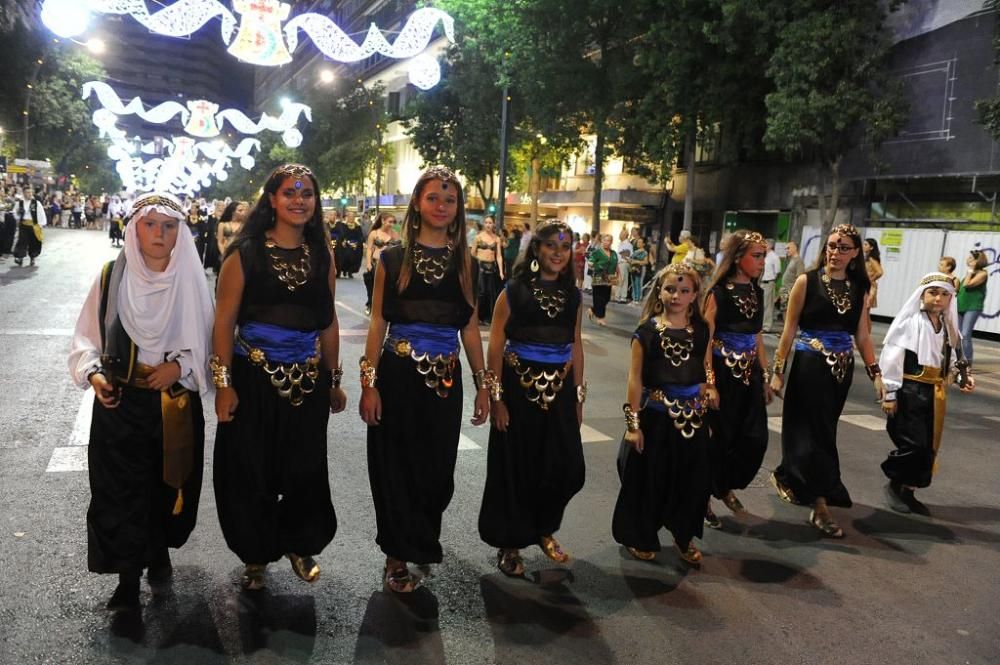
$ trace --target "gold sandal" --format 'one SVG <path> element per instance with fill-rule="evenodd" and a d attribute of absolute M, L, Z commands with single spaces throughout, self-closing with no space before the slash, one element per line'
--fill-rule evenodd
<path fill-rule="evenodd" d="M 699 565 L 702 559 L 702 554 L 698 548 L 693 543 L 689 542 L 683 550 L 679 544 L 676 547 L 682 560 L 691 565 Z"/>
<path fill-rule="evenodd" d="M 722 501 L 731 512 L 737 515 L 746 515 L 748 512 L 742 503 L 731 490 L 723 497 Z"/>
<path fill-rule="evenodd" d="M 821 532 L 824 536 L 838 539 L 843 538 L 845 534 L 843 530 L 832 517 L 828 515 L 824 516 L 819 516 L 815 510 L 812 509 L 809 520 L 810 524 Z"/>
<path fill-rule="evenodd" d="M 772 471 L 770 478 L 771 483 L 775 489 L 778 496 L 781 500 L 794 505 L 802 505 L 796 498 L 792 490 L 779 481 L 774 473 Z"/>
<path fill-rule="evenodd" d="M 400 562 L 391 567 L 387 564 L 384 571 L 384 586 L 395 593 L 410 593 L 415 590 L 416 584 L 405 562 Z"/>
<path fill-rule="evenodd" d="M 321 570 L 319 566 L 311 556 L 307 556 L 303 557 L 293 553 L 287 553 L 286 556 L 290 561 L 293 572 L 301 579 L 309 583 L 313 583 L 319 578 Z"/>
<path fill-rule="evenodd" d="M 266 584 L 265 576 L 266 564 L 246 564 L 241 580 L 241 585 L 245 590 L 252 591 L 256 591 L 264 588 Z"/>
<path fill-rule="evenodd" d="M 558 563 L 566 563 L 570 558 L 569 554 L 564 551 L 558 541 L 551 536 L 543 536 L 540 540 L 539 545 L 547 557 Z"/>
<path fill-rule="evenodd" d="M 627 550 L 631 556 L 638 560 L 643 561 L 651 561 L 655 559 L 656 553 L 651 551 L 646 551 L 637 549 L 633 547 L 626 547 Z"/>
<path fill-rule="evenodd" d="M 525 573 L 525 569 L 523 561 L 517 549 L 508 549 L 500 548 L 497 553 L 497 568 L 507 576 L 516 577 L 522 577 Z"/>

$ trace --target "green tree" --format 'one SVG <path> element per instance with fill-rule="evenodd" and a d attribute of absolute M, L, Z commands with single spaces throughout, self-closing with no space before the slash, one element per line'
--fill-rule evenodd
<path fill-rule="evenodd" d="M 978 123 L 984 126 L 995 141 L 1000 141 L 1000 95 L 975 101 Z M 996 13 L 993 44 L 996 55 L 993 63 L 1000 62 L 1000 0 L 984 0 L 983 9 Z"/>
<path fill-rule="evenodd" d="M 766 146 L 791 158 L 815 162 L 823 234 L 828 233 L 836 214 L 842 186 L 839 170 L 842 157 L 851 148 L 866 140 L 873 149 L 897 130 L 905 119 L 905 106 L 897 88 L 888 84 L 886 62 L 891 44 L 886 19 L 901 3 L 897 0 L 886 3 L 879 0 L 774 0 L 770 13 L 776 18 L 779 37 L 767 71 L 776 88 L 766 96 L 767 124 L 764 140 Z M 827 178 L 829 182 L 829 202 L 825 194 Z"/>

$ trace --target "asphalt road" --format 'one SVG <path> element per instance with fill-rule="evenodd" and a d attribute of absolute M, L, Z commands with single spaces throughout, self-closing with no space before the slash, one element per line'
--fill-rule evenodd
<path fill-rule="evenodd" d="M 909 664 L 1000 664 L 1000 505 L 997 425 L 1000 421 L 1000 348 L 977 340 L 982 390 L 969 396 L 952 393 L 938 477 L 921 495 L 934 516 L 899 516 L 885 508 L 879 463 L 890 446 L 867 380 L 859 370 L 839 431 L 843 476 L 856 504 L 835 512 L 848 533 L 843 541 L 824 540 L 806 522 L 808 510 L 780 503 L 764 479 L 780 458 L 780 402 L 771 406 L 772 440 L 761 476 L 741 496 L 752 516 L 736 520 L 718 505 L 724 530 L 706 532 L 701 570 L 686 569 L 662 533 L 665 549 L 655 564 L 634 561 L 610 537 L 610 517 L 618 486 L 614 463 L 623 426 L 621 415 L 629 337 L 638 308 L 613 305 L 608 329 L 585 324 L 585 352 L 590 391 L 585 417 L 586 486 L 570 505 L 559 538 L 575 559 L 564 568 L 551 563 L 535 547 L 527 552 L 528 580 L 508 580 L 494 568 L 494 552 L 478 540 L 476 522 L 485 473 L 487 429 L 464 426 L 453 501 L 444 523 L 445 562 L 428 570 L 419 590 L 404 601 L 381 590 L 382 557 L 374 542 L 374 516 L 366 473 L 364 428 L 356 413 L 358 390 L 356 365 L 366 329 L 361 276 L 337 285 L 349 410 L 330 420 L 328 462 L 340 528 L 332 545 L 319 557 L 323 577 L 312 587 L 296 579 L 285 562 L 270 567 L 268 592 L 253 601 L 235 584 L 242 565 L 224 546 L 207 468 L 198 525 L 186 547 L 173 553 L 175 575 L 171 592 L 155 596 L 143 585 L 141 618 L 115 619 L 102 608 L 116 580 L 85 571 L 87 395 L 71 384 L 65 367 L 70 334 L 83 299 L 102 262 L 116 255 L 99 232 L 51 229 L 37 268 L 16 268 L 10 258 L 0 261 L 0 650 L 2 663 L 544 663 Z M 206 458 L 209 467 L 216 423 L 209 417 Z"/>

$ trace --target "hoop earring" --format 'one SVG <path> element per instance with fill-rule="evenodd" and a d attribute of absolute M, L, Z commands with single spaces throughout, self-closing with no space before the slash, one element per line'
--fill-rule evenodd
<path fill-rule="evenodd" d="M 411 224 L 412 228 L 415 229 L 419 229 L 420 227 L 420 220 L 418 216 Z"/>
<path fill-rule="evenodd" d="M 658 314 L 663 312 L 664 308 L 663 302 L 659 300 L 657 300 L 653 308 L 654 313 Z"/>
<path fill-rule="evenodd" d="M 533 259 L 530 265 L 530 268 L 531 272 L 535 273 L 539 272 L 540 267 L 539 266 L 537 259 Z"/>

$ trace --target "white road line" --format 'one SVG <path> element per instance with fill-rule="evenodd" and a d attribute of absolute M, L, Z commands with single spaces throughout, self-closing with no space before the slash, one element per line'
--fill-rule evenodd
<path fill-rule="evenodd" d="M 356 309 L 346 304 L 342 301 L 335 301 L 337 307 L 345 310 L 361 318 L 366 319 L 370 318 L 364 312 Z"/>
<path fill-rule="evenodd" d="M 85 471 L 88 469 L 87 458 L 88 447 L 84 446 L 68 446 L 55 448 L 49 462 L 46 472 L 66 472 Z"/>
<path fill-rule="evenodd" d="M 69 446 L 88 446 L 95 395 L 93 388 L 88 388 L 83 395 L 68 443 Z"/>
<path fill-rule="evenodd" d="M 782 430 L 782 416 L 769 416 L 768 419 L 768 428 L 772 431 L 780 434 Z"/>
<path fill-rule="evenodd" d="M 856 415 L 842 415 L 840 420 L 872 431 L 885 431 L 886 423 L 885 417 L 875 416 L 868 414 L 860 414 Z"/>
<path fill-rule="evenodd" d="M 474 442 L 471 438 L 464 434 L 460 434 L 460 438 L 458 448 L 460 450 L 472 450 L 481 449 L 481 446 Z"/>
<path fill-rule="evenodd" d="M 74 331 L 71 329 L 44 328 L 42 329 L 0 329 L 0 335 L 18 336 L 22 335 L 31 336 L 62 336 L 71 337 Z"/>
<path fill-rule="evenodd" d="M 614 441 L 613 437 L 608 436 L 597 430 L 583 423 L 580 428 L 582 442 L 585 443 L 609 441 Z"/>
<path fill-rule="evenodd" d="M 1000 422 L 1000 416 L 985 416 L 986 419 L 991 421 Z"/>

